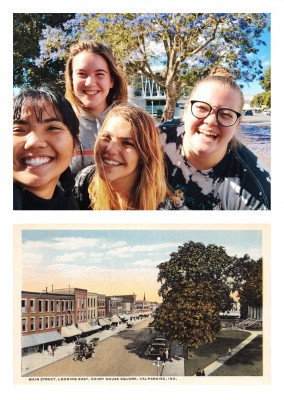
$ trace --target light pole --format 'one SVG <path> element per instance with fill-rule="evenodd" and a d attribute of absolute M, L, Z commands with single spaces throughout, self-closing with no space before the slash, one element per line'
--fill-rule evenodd
<path fill-rule="evenodd" d="M 153 365 L 157 366 L 157 376 L 161 376 L 159 374 L 159 370 L 160 366 L 163 366 L 164 364 L 164 362 L 159 361 L 161 360 L 160 357 L 157 357 L 157 361 L 153 361 Z"/>

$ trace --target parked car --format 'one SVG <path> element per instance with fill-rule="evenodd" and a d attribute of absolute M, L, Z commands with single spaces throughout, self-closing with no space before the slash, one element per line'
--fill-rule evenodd
<path fill-rule="evenodd" d="M 252 110 L 246 110 L 244 114 L 246 116 L 252 116 L 253 114 Z"/>
<path fill-rule="evenodd" d="M 163 359 L 166 359 L 166 352 L 168 349 L 168 348 L 165 343 L 153 341 L 151 345 L 148 346 L 145 352 L 145 356 L 149 358 L 154 358 L 159 357 Z"/>
<path fill-rule="evenodd" d="M 262 114 L 263 112 L 263 115 L 269 115 L 270 116 L 271 115 L 271 111 L 269 110 L 263 110 Z"/>

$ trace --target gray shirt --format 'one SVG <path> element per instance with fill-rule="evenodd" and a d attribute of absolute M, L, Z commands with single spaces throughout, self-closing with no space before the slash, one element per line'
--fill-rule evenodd
<path fill-rule="evenodd" d="M 113 106 L 111 105 L 105 110 L 101 114 L 92 115 L 82 110 L 79 119 L 80 124 L 79 127 L 79 137 L 82 147 L 82 154 L 78 149 L 74 155 L 70 164 L 72 175 L 76 175 L 79 171 L 88 166 L 94 164 L 94 148 L 95 142 L 107 113 L 111 110 Z"/>

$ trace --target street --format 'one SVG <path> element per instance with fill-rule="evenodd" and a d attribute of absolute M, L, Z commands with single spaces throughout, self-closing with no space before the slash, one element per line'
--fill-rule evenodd
<path fill-rule="evenodd" d="M 95 357 L 87 359 L 85 362 L 77 361 L 73 361 L 73 355 L 32 372 L 25 376 L 43 376 L 47 377 L 56 376 L 119 376 L 157 376 L 157 368 L 152 364 L 152 360 L 142 358 L 147 346 L 155 335 L 149 333 L 148 325 L 151 320 L 147 319 L 131 328 L 121 332 L 99 343 L 95 350 Z"/>

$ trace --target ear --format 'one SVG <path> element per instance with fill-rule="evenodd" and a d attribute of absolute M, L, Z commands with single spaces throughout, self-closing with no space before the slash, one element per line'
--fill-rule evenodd
<path fill-rule="evenodd" d="M 109 88 L 113 88 L 114 84 L 114 80 L 111 76 L 110 81 L 110 83 Z"/>

